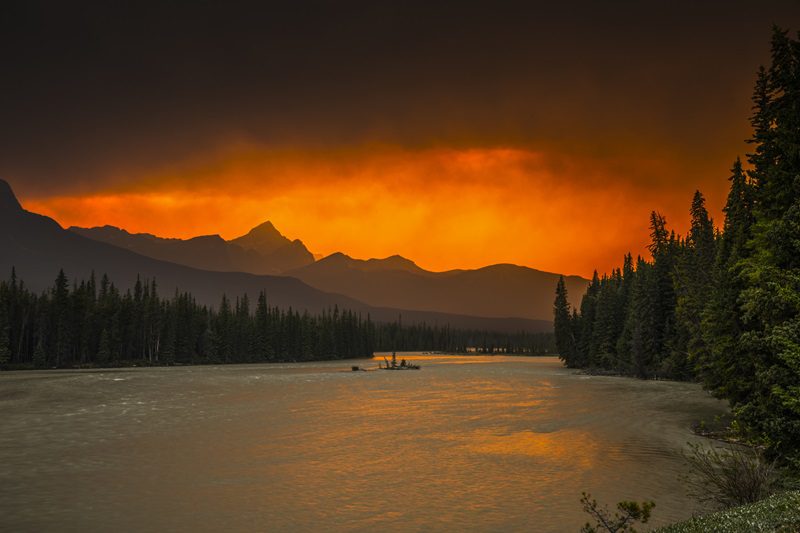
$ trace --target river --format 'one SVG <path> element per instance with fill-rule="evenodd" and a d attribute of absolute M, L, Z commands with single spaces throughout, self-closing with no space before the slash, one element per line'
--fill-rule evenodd
<path fill-rule="evenodd" d="M 0 529 L 8 531 L 575 531 L 587 520 L 578 503 L 583 490 L 610 504 L 622 499 L 655 499 L 653 525 L 689 517 L 696 509 L 678 477 L 685 469 L 679 452 L 686 442 L 699 440 L 688 430 L 692 420 L 711 420 L 726 408 L 693 384 L 581 375 L 563 367 L 556 358 L 403 355 L 423 365 L 420 371 L 349 372 L 351 363 L 377 369 L 377 360 L 369 361 L 102 370 L 9 372 L 0 374 Z"/>

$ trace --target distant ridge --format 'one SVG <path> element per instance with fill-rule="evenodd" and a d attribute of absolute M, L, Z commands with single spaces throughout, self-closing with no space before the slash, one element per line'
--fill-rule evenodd
<path fill-rule="evenodd" d="M 336 268 L 340 267 L 369 272 L 394 270 L 418 273 L 428 273 L 411 260 L 399 255 L 394 255 L 381 259 L 374 258 L 365 260 L 355 259 L 341 252 L 337 252 L 316 261 L 316 269 L 327 268 Z"/>
<path fill-rule="evenodd" d="M 432 272 L 422 269 L 410 260 L 397 256 L 382 259 L 360 260 L 338 253 L 287 273 L 319 289 L 339 292 L 373 305 L 399 307 L 449 313 L 472 314 L 489 317 L 504 317 L 513 316 L 543 320 L 551 320 L 555 287 L 560 275 L 511 264 L 497 264 L 473 270 L 454 270 L 443 272 Z M 589 281 L 578 276 L 566 276 L 565 280 L 573 305 L 578 305 Z"/>
<path fill-rule="evenodd" d="M 85 237 L 117 246 L 154 258 L 207 270 L 226 272 L 245 272 L 257 274 L 277 274 L 307 265 L 314 261 L 313 256 L 299 240 L 291 241 L 278 232 L 270 222 L 265 222 L 252 230 L 246 235 L 230 241 L 226 241 L 218 235 L 199 236 L 189 239 L 162 238 L 148 233 L 132 234 L 123 229 L 112 226 L 106 226 L 90 228 L 70 227 L 69 230 Z"/>

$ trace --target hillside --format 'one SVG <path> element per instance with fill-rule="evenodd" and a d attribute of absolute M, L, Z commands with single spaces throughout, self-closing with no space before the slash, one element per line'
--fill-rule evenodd
<path fill-rule="evenodd" d="M 334 254 L 314 263 L 286 273 L 319 289 L 339 292 L 373 305 L 497 317 L 517 316 L 532 319 L 551 320 L 555 288 L 559 275 L 510 264 L 498 264 L 474 270 L 455 270 L 439 273 L 426 271 L 407 259 L 397 256 L 379 260 L 373 259 L 366 261 L 354 259 L 342 254 Z M 578 303 L 589 281 L 574 275 L 564 278 L 573 304 Z"/>

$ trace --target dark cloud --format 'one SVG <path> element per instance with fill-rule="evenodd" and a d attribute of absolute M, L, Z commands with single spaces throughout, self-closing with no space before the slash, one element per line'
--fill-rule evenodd
<path fill-rule="evenodd" d="M 344 145 L 375 142 L 412 147 L 524 146 L 589 157 L 654 154 L 686 160 L 687 173 L 675 179 L 698 179 L 692 172 L 713 172 L 743 149 L 754 69 L 768 59 L 770 25 L 800 28 L 800 6 L 796 1 L 658 2 L 473 2 L 461 1 L 433 2 L 141 2 L 82 3 L 21 1 L 3 3 L 0 19 L 0 174 L 19 183 L 23 192 L 91 189 L 103 181 L 118 180 L 239 140 L 289 147 Z"/>

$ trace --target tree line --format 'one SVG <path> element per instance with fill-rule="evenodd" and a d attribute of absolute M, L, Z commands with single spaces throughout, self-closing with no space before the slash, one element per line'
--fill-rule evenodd
<path fill-rule="evenodd" d="M 539 356 L 556 354 L 555 338 L 552 332 L 544 332 L 532 333 L 523 331 L 512 334 L 473 329 L 453 329 L 449 325 L 433 326 L 425 324 L 403 325 L 401 317 L 397 322 L 377 324 L 376 329 L 375 345 L 378 351 L 438 351 L 459 354 L 476 354 L 499 355 L 506 354 Z"/>
<path fill-rule="evenodd" d="M 269 305 L 266 292 L 261 292 L 253 307 L 246 294 L 233 300 L 224 295 L 216 309 L 198 304 L 190 293 L 177 292 L 170 298 L 160 297 L 156 280 L 137 280 L 132 290 L 121 291 L 104 274 L 98 283 L 94 275 L 87 280 L 70 282 L 62 269 L 50 289 L 39 294 L 29 291 L 13 270 L 9 280 L 0 282 L 0 368 L 50 368 L 54 367 L 276 362 L 371 357 L 375 351 L 427 350 L 465 353 L 469 350 L 484 353 L 521 353 L 541 355 L 555 351 L 553 334 L 505 334 L 492 332 L 454 329 L 447 325 L 412 324 L 403 326 L 401 318 L 392 323 L 375 323 L 369 317 L 335 307 L 316 315 Z"/>
<path fill-rule="evenodd" d="M 739 428 L 749 439 L 765 446 L 770 453 L 800 468 L 800 42 L 777 28 L 773 31 L 771 67 L 759 69 L 753 96 L 751 151 L 747 156 L 747 171 L 737 157 L 732 167 L 722 227 L 718 230 L 707 211 L 702 193 L 696 191 L 690 207 L 691 226 L 684 238 L 668 230 L 665 218 L 655 211 L 650 215 L 650 258 L 626 256 L 621 267 L 599 278 L 596 272 L 578 309 L 570 309 L 563 278 L 558 282 L 554 307 L 554 328 L 559 355 L 569 367 L 604 369 L 643 378 L 659 377 L 701 381 L 713 394 L 730 402 Z"/>

